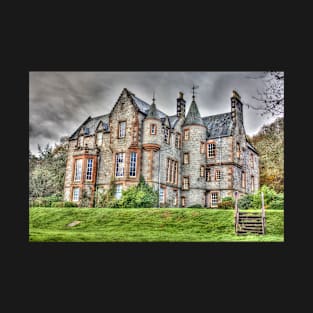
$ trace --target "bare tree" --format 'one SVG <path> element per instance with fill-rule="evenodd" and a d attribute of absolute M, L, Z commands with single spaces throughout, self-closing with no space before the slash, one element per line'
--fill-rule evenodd
<path fill-rule="evenodd" d="M 259 106 L 253 106 L 249 104 L 244 104 L 253 109 L 261 111 L 261 115 L 271 114 L 273 116 L 281 116 L 284 112 L 284 72 L 279 72 L 272 71 L 268 72 L 264 72 L 264 74 L 258 77 L 252 77 L 255 79 L 261 79 L 265 87 L 261 90 L 257 89 L 257 96 L 251 97 L 259 102 Z"/>

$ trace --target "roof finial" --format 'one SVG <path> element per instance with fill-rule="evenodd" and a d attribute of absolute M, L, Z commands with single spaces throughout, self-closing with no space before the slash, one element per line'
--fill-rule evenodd
<path fill-rule="evenodd" d="M 195 99 L 195 89 L 198 89 L 200 87 L 198 86 L 193 85 L 192 89 L 193 91 L 192 90 L 193 93 L 193 97 L 192 95 L 193 98 L 193 102 Z"/>
<path fill-rule="evenodd" d="M 155 99 L 156 101 L 155 96 L 155 91 L 153 91 L 153 94 L 152 103 L 155 104 Z"/>

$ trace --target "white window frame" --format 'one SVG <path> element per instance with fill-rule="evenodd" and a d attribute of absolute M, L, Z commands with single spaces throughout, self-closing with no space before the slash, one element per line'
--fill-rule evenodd
<path fill-rule="evenodd" d="M 221 170 L 220 169 L 216 169 L 215 172 L 215 181 L 220 181 L 221 179 Z"/>
<path fill-rule="evenodd" d="M 182 197 L 181 198 L 181 203 L 182 207 L 185 207 L 186 205 L 186 197 L 184 196 Z"/>
<path fill-rule="evenodd" d="M 74 189 L 73 187 L 72 197 L 72 201 L 74 202 L 78 202 L 79 200 L 80 193 L 80 189 L 79 187 L 75 187 Z"/>
<path fill-rule="evenodd" d="M 211 202 L 210 200 L 211 204 L 211 207 L 217 207 L 218 205 L 219 197 L 219 193 L 217 192 L 212 192 L 211 195 Z"/>
<path fill-rule="evenodd" d="M 201 142 L 200 145 L 200 153 L 203 154 L 205 153 L 205 142 Z"/>
<path fill-rule="evenodd" d="M 137 153 L 135 152 L 131 152 L 130 155 L 130 161 L 129 176 L 132 177 L 136 177 L 136 173 L 137 159 Z"/>
<path fill-rule="evenodd" d="M 212 169 L 208 168 L 206 170 L 205 176 L 206 174 L 205 178 L 206 176 L 206 180 L 207 182 L 211 182 L 211 170 Z"/>
<path fill-rule="evenodd" d="M 205 177 L 205 166 L 201 165 L 200 168 L 200 177 Z"/>
<path fill-rule="evenodd" d="M 122 184 L 119 184 L 115 185 L 115 195 L 114 193 L 115 199 L 119 200 L 122 196 L 123 185 Z"/>
<path fill-rule="evenodd" d="M 87 159 L 86 174 L 86 179 L 87 181 L 91 181 L 92 180 L 93 168 L 93 159 Z"/>
<path fill-rule="evenodd" d="M 177 149 L 181 149 L 180 148 L 181 135 L 180 134 L 176 134 L 175 139 L 175 146 Z"/>
<path fill-rule="evenodd" d="M 183 190 L 189 190 L 190 187 L 189 182 L 190 184 L 189 177 L 183 177 Z M 186 188 L 187 185 L 188 188 Z"/>
<path fill-rule="evenodd" d="M 76 182 L 81 181 L 82 177 L 82 171 L 83 159 L 76 159 L 75 162 L 74 180 Z M 77 165 L 79 164 L 80 166 Z"/>
<path fill-rule="evenodd" d="M 115 160 L 115 177 L 124 177 L 125 158 L 125 153 L 121 152 L 120 153 L 116 153 Z"/>
<path fill-rule="evenodd" d="M 186 141 L 190 139 L 190 130 L 189 129 L 185 129 L 184 132 L 184 140 Z"/>
<path fill-rule="evenodd" d="M 178 191 L 173 191 L 174 195 L 173 205 L 176 206 L 177 206 L 177 201 L 178 203 L 177 199 L 178 201 Z"/>
<path fill-rule="evenodd" d="M 123 121 L 119 122 L 119 138 L 124 138 L 126 135 L 126 121 Z"/>
<path fill-rule="evenodd" d="M 160 187 L 159 194 L 159 202 L 161 203 L 165 203 L 165 189 L 162 187 Z"/>
<path fill-rule="evenodd" d="M 183 159 L 184 164 L 189 164 L 190 159 L 189 161 L 190 157 L 189 159 L 189 152 L 186 152 L 185 154 L 184 152 Z"/>
<path fill-rule="evenodd" d="M 212 158 L 216 157 L 216 144 L 214 143 L 208 143 L 208 158 Z"/>

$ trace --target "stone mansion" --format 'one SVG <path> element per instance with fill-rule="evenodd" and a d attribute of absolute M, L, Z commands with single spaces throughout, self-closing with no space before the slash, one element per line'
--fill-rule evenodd
<path fill-rule="evenodd" d="M 239 94 L 234 90 L 230 102 L 230 112 L 209 116 L 201 117 L 194 95 L 187 114 L 186 113 L 186 102 L 181 91 L 176 101 L 176 114 L 171 116 L 157 109 L 155 99 L 149 104 L 135 96 L 132 92 L 124 88 L 110 113 L 96 117 L 88 117 L 70 137 L 64 188 L 64 200 L 78 202 L 87 194 L 91 207 L 95 205 L 99 192 L 104 192 L 113 181 L 115 188 L 115 197 L 120 198 L 123 190 L 139 182 L 140 176 L 143 175 L 145 181 L 159 191 L 160 205 L 172 207 L 186 207 L 197 204 L 213 209 L 223 197 L 233 196 L 235 190 L 240 195 L 253 192 L 259 188 L 259 154 L 247 139 L 243 121 L 243 106 Z"/>

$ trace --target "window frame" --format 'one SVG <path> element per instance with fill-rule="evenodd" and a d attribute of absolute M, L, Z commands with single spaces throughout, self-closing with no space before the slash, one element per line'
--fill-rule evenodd
<path fill-rule="evenodd" d="M 183 196 L 181 198 L 181 206 L 184 207 L 186 206 L 186 198 L 187 197 Z"/>
<path fill-rule="evenodd" d="M 190 129 L 188 128 L 189 129 L 184 129 L 184 141 L 188 141 L 190 138 Z"/>
<path fill-rule="evenodd" d="M 124 177 L 125 175 L 125 152 L 117 152 L 115 155 L 115 177 Z M 122 164 L 122 175 L 117 175 L 119 166 L 118 165 L 118 164 Z M 123 160 L 122 162 L 118 162 L 118 156 L 119 156 L 121 155 L 123 156 Z"/>
<path fill-rule="evenodd" d="M 190 180 L 189 176 L 183 176 L 183 190 L 190 190 Z M 186 184 L 185 185 L 185 181 L 186 179 L 188 183 L 187 184 L 188 188 L 185 188 Z"/>
<path fill-rule="evenodd" d="M 246 172 L 245 171 L 241 171 L 241 188 L 245 189 L 246 187 Z"/>
<path fill-rule="evenodd" d="M 79 159 L 75 159 L 74 174 L 74 176 L 73 181 L 76 182 L 80 182 L 82 180 L 83 176 L 83 158 L 77 158 Z M 80 168 L 80 177 L 79 179 L 75 178 L 77 177 L 77 169 L 78 167 L 77 166 L 79 160 L 81 165 Z"/>
<path fill-rule="evenodd" d="M 176 133 L 175 136 L 175 146 L 177 149 L 181 149 L 181 135 L 180 133 Z"/>
<path fill-rule="evenodd" d="M 137 175 L 137 152 L 133 151 L 130 152 L 129 161 L 129 177 L 135 178 Z M 133 160 L 132 156 L 135 155 L 135 159 Z M 134 175 L 130 175 L 133 173 L 134 171 Z"/>
<path fill-rule="evenodd" d="M 205 152 L 205 142 L 200 142 L 200 154 L 204 154 Z"/>
<path fill-rule="evenodd" d="M 211 192 L 210 197 L 210 204 L 212 208 L 214 207 L 218 207 L 219 199 L 219 192 Z M 216 205 L 213 205 L 213 195 L 215 196 L 216 194 L 216 200 L 215 198 L 216 202 Z"/>
<path fill-rule="evenodd" d="M 164 143 L 168 144 L 169 146 L 170 144 L 170 128 L 168 127 L 164 127 Z"/>
<path fill-rule="evenodd" d="M 73 187 L 72 192 L 72 202 L 79 202 L 80 198 L 80 187 Z M 77 200 L 75 196 L 75 191 L 77 191 L 78 189 L 78 191 Z"/>
<path fill-rule="evenodd" d="M 156 135 L 157 133 L 157 124 L 153 123 L 151 123 L 150 126 L 150 135 Z M 154 132 L 151 131 L 154 129 Z"/>
<path fill-rule="evenodd" d="M 87 158 L 86 161 L 86 178 L 85 176 L 86 181 L 92 181 L 93 177 L 94 159 L 92 158 Z M 91 170 L 88 169 L 90 169 L 89 162 L 90 160 L 91 162 Z M 89 177 L 91 178 L 88 178 Z"/>
<path fill-rule="evenodd" d="M 186 165 L 190 163 L 190 159 L 189 152 L 184 152 L 183 157 L 183 164 Z M 186 160 L 186 155 L 187 157 L 187 163 Z"/>
<path fill-rule="evenodd" d="M 126 121 L 122 120 L 124 121 L 119 121 L 118 124 L 118 139 L 122 139 L 126 137 L 126 131 L 127 121 L 125 120 Z M 124 134 L 122 134 L 124 136 L 121 136 L 121 129 L 122 130 L 124 129 L 120 126 L 122 125 L 125 125 L 124 130 Z"/>
<path fill-rule="evenodd" d="M 207 145 L 207 158 L 211 159 L 215 158 L 217 153 L 216 152 L 217 149 L 216 144 L 215 142 L 208 142 Z M 215 147 L 213 148 L 209 149 L 211 148 L 209 147 Z M 213 155 L 210 154 L 214 153 L 213 154 Z"/>
<path fill-rule="evenodd" d="M 164 186 L 160 186 L 159 193 L 159 202 L 160 204 L 164 204 L 165 203 L 165 199 L 166 189 Z M 162 198 L 161 195 L 161 190 L 162 192 Z"/>
<path fill-rule="evenodd" d="M 200 167 L 200 177 L 205 177 L 205 167 L 206 166 L 202 165 Z"/>
<path fill-rule="evenodd" d="M 221 179 L 221 169 L 215 169 L 214 178 L 215 176 L 215 181 L 220 181 Z"/>
<path fill-rule="evenodd" d="M 123 188 L 123 184 L 116 184 L 115 187 L 114 194 L 114 198 L 118 200 L 121 199 L 122 195 Z M 118 193 L 117 187 L 121 189 L 120 190 Z M 121 196 L 117 197 L 117 195 L 118 194 Z"/>
<path fill-rule="evenodd" d="M 254 192 L 255 190 L 255 179 L 254 175 L 251 175 L 251 192 Z"/>
<path fill-rule="evenodd" d="M 211 176 L 211 168 L 206 167 L 208 168 L 206 168 L 205 176 L 206 182 L 211 182 L 212 181 Z"/>

